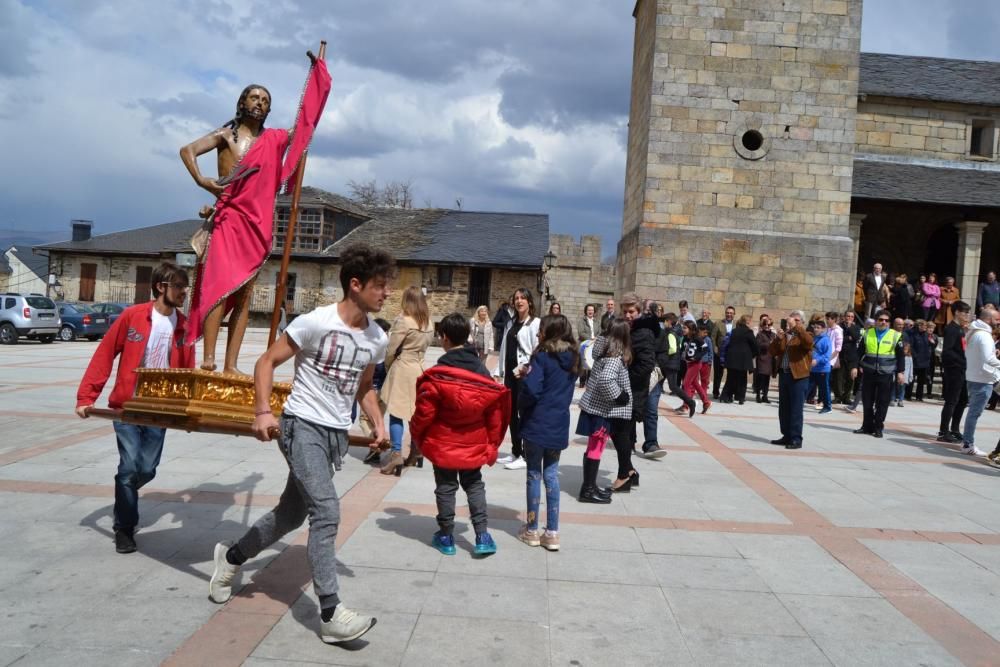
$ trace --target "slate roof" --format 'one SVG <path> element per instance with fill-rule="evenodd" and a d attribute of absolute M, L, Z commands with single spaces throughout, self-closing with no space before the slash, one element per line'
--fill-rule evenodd
<path fill-rule="evenodd" d="M 1000 172 L 974 169 L 935 167 L 896 162 L 856 159 L 854 163 L 853 198 L 971 206 L 1000 207 Z"/>
<path fill-rule="evenodd" d="M 536 270 L 542 266 L 549 244 L 549 220 L 546 214 L 499 213 L 435 209 L 369 209 L 372 218 L 326 249 L 324 253 L 336 258 L 345 247 L 357 242 L 369 243 L 390 252 L 400 261 L 411 263 L 501 266 Z"/>
<path fill-rule="evenodd" d="M 358 203 L 344 196 L 326 191 L 322 189 L 310 186 L 303 186 L 299 204 L 317 204 L 330 206 L 341 210 L 357 217 L 367 219 L 371 217 L 365 209 Z M 278 195 L 277 200 L 279 204 L 290 204 L 291 195 Z"/>
<path fill-rule="evenodd" d="M 1000 63 L 872 53 L 861 53 L 859 90 L 860 94 L 1000 107 Z"/>
<path fill-rule="evenodd" d="M 48 277 L 48 257 L 36 255 L 32 254 L 31 249 L 24 249 L 13 246 L 9 250 L 16 258 L 41 280 L 47 281 Z"/>
<path fill-rule="evenodd" d="M 13 272 L 10 266 L 6 257 L 6 251 L 0 253 L 0 273 L 4 273 L 9 274 Z"/>
<path fill-rule="evenodd" d="M 38 250 L 87 253 L 94 254 L 138 255 L 160 255 L 167 252 L 177 252 L 190 251 L 190 238 L 203 222 L 199 219 L 190 219 L 94 236 L 85 241 L 66 241 L 36 246 Z"/>
<path fill-rule="evenodd" d="M 201 227 L 203 221 L 199 219 L 190 219 L 96 236 L 86 241 L 66 241 L 38 246 L 34 249 L 52 252 L 68 252 L 88 254 L 128 255 L 157 257 L 166 254 L 193 252 L 190 243 L 191 236 Z M 322 256 L 318 251 L 293 251 L 291 256 L 297 258 Z M 271 257 L 281 257 L 280 251 L 271 253 Z"/>

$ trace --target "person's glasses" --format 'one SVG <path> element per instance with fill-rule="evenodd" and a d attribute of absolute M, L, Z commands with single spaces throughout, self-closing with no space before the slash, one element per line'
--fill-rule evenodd
<path fill-rule="evenodd" d="M 880 318 L 876 321 L 879 322 L 883 322 L 887 323 L 891 320 L 883 318 Z"/>
<path fill-rule="evenodd" d="M 185 283 L 178 283 L 174 282 L 174 283 L 163 282 L 162 285 L 167 285 L 176 289 L 181 290 L 185 290 L 189 288 L 189 285 Z"/>

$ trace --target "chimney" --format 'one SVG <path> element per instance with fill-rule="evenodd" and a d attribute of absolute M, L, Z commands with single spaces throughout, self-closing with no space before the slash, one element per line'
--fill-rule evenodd
<path fill-rule="evenodd" d="M 72 242 L 83 241 L 90 240 L 93 222 L 89 220 L 75 219 L 77 220 L 71 220 L 72 236 Z"/>

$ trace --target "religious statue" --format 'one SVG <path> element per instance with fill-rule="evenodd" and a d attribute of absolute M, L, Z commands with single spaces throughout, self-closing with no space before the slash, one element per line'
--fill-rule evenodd
<path fill-rule="evenodd" d="M 247 323 L 255 279 L 271 251 L 275 197 L 297 169 L 323 111 L 331 86 L 331 79 L 322 56 L 318 58 L 310 52 L 311 67 L 293 128 L 289 130 L 264 128 L 264 123 L 271 109 L 271 95 L 264 86 L 253 84 L 244 89 L 237 102 L 235 116 L 222 127 L 181 148 L 180 157 L 196 183 L 217 197 L 214 207 L 203 207 L 201 214 L 206 219 L 205 234 L 193 241 L 199 256 L 191 299 L 186 344 L 193 344 L 202 337 L 204 346 L 201 369 L 216 371 L 215 354 L 218 334 L 225 314 L 230 313 L 223 373 L 242 374 L 236 367 Z M 199 169 L 196 157 L 217 149 L 218 179 L 207 178 Z"/>

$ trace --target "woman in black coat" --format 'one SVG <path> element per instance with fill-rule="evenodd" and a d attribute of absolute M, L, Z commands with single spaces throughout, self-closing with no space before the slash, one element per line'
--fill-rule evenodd
<path fill-rule="evenodd" d="M 741 406 L 745 400 L 748 375 L 754 368 L 754 361 L 758 353 L 758 347 L 755 335 L 749 325 L 750 319 L 749 315 L 743 315 L 738 321 L 731 332 L 726 355 L 726 382 L 720 399 L 724 402 L 731 402 L 735 399 Z"/>

